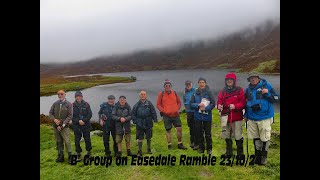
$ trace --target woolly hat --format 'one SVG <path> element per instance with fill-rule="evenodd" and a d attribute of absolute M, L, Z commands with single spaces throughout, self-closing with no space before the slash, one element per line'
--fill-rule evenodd
<path fill-rule="evenodd" d="M 173 85 L 171 83 L 167 78 L 164 82 L 164 88 L 165 86 L 165 85 L 170 84 L 171 87 Z"/>

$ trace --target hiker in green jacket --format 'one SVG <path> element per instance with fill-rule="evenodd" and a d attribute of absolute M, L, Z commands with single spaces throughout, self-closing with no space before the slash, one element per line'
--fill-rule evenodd
<path fill-rule="evenodd" d="M 59 100 L 54 103 L 53 104 L 49 112 L 49 118 L 54 122 L 53 124 L 53 128 L 56 141 L 58 149 L 58 157 L 55 162 L 64 162 L 64 144 L 65 142 L 67 153 L 68 151 L 68 159 L 69 163 L 70 163 L 72 151 L 70 141 L 70 135 L 69 124 L 72 119 L 73 113 L 73 108 L 72 104 L 68 101 L 65 99 L 66 94 L 62 89 L 57 92 Z"/>

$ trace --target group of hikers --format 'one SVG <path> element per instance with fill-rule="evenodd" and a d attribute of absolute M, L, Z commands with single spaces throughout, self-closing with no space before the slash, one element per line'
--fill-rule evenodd
<path fill-rule="evenodd" d="M 273 122 L 274 111 L 273 104 L 279 101 L 279 97 L 272 86 L 255 72 L 249 73 L 247 79 L 249 83 L 248 87 L 244 90 L 236 84 L 237 78 L 235 74 L 231 72 L 225 75 L 225 87 L 221 89 L 218 95 L 216 103 L 212 92 L 209 87 L 205 78 L 200 77 L 198 80 L 198 88 L 194 87 L 193 83 L 189 80 L 185 81 L 185 91 L 183 97 L 183 101 L 185 108 L 190 135 L 190 147 L 202 154 L 206 150 L 208 155 L 212 153 L 212 110 L 216 107 L 219 111 L 222 130 L 220 136 L 226 140 L 226 156 L 232 156 L 232 138 L 236 139 L 237 155 L 243 155 L 243 139 L 242 132 L 244 119 L 247 125 L 249 138 L 253 139 L 255 150 L 255 164 L 264 165 L 267 163 L 267 155 L 271 134 L 271 125 Z M 152 154 L 151 147 L 152 129 L 153 123 L 158 121 L 157 113 L 153 104 L 147 98 L 147 90 L 142 90 L 139 94 L 140 98 L 133 108 L 126 102 L 126 98 L 123 94 L 115 104 L 115 95 L 109 95 L 106 101 L 100 105 L 99 116 L 99 121 L 103 131 L 103 140 L 106 156 L 111 156 L 111 151 L 109 145 L 110 136 L 112 137 L 114 156 L 122 156 L 122 140 L 125 139 L 127 156 L 133 155 L 130 149 L 131 129 L 131 122 L 136 125 L 136 138 L 138 141 L 138 150 L 137 155 L 142 157 L 142 149 L 143 139 L 146 138 L 147 142 L 147 153 Z M 85 143 L 87 153 L 90 157 L 92 148 L 90 137 L 92 111 L 88 102 L 83 100 L 83 95 L 79 90 L 75 94 L 75 101 L 71 103 L 65 99 L 66 93 L 62 89 L 57 92 L 59 100 L 54 103 L 50 109 L 49 116 L 54 122 L 53 126 L 58 152 L 58 157 L 55 162 L 64 162 L 64 143 L 68 153 L 69 161 L 72 152 L 70 142 L 70 132 L 69 127 L 72 121 L 75 140 L 75 144 L 77 155 L 77 161 L 81 161 L 81 151 L 80 141 L 83 136 Z M 173 149 L 171 141 L 171 130 L 173 125 L 176 130 L 178 142 L 177 148 L 185 150 L 188 148 L 182 144 L 182 125 L 179 111 L 181 107 L 182 103 L 180 98 L 173 89 L 170 81 L 167 78 L 163 84 L 164 90 L 158 93 L 157 102 L 156 106 L 163 118 L 167 141 L 169 150 Z"/>

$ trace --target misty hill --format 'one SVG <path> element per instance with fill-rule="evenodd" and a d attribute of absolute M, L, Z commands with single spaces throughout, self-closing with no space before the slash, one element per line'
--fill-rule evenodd
<path fill-rule="evenodd" d="M 222 37 L 205 41 L 201 40 L 193 42 L 186 42 L 175 46 L 159 49 L 145 50 L 127 54 L 93 58 L 86 61 L 81 61 L 76 63 L 60 64 L 40 64 L 40 76 L 53 75 L 70 75 L 114 72 L 152 70 L 175 69 L 198 69 L 202 68 L 206 69 L 215 68 L 235 68 L 245 72 L 256 68 L 264 62 L 267 67 L 272 61 L 272 66 L 261 71 L 264 72 L 280 73 L 280 24 L 275 24 L 269 21 L 254 28 L 248 28 L 238 32 Z"/>

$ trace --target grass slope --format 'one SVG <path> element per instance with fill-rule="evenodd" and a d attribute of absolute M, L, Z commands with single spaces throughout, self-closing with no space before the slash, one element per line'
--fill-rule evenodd
<path fill-rule="evenodd" d="M 163 125 L 163 121 L 154 124 L 153 132 L 152 145 L 153 157 L 161 154 L 165 156 L 170 154 L 177 157 L 177 161 L 175 166 L 131 166 L 131 157 L 128 157 L 128 166 L 115 166 L 115 157 L 110 167 L 90 165 L 84 166 L 82 161 L 73 167 L 66 162 L 62 163 L 56 163 L 55 161 L 57 154 L 53 132 L 51 127 L 47 125 L 40 125 L 40 179 L 73 179 L 77 180 L 84 179 L 115 179 L 119 180 L 124 179 L 195 179 L 280 179 L 280 139 L 273 136 L 268 155 L 268 164 L 265 166 L 236 166 L 234 161 L 233 167 L 220 165 L 220 157 L 225 151 L 225 141 L 219 137 L 220 131 L 220 122 L 216 108 L 213 112 L 213 125 L 212 129 L 213 149 L 213 155 L 217 157 L 217 162 L 215 166 L 179 166 L 180 155 L 185 154 L 189 156 L 197 156 L 201 155 L 189 147 L 189 130 L 186 121 L 185 113 L 181 114 L 182 125 L 183 129 L 183 144 L 189 148 L 186 150 L 177 149 L 177 140 L 175 130 L 173 130 L 173 150 L 169 151 L 167 147 L 165 132 Z M 93 148 L 93 156 L 104 156 L 104 149 L 102 137 L 96 136 L 91 137 Z M 280 114 L 275 114 L 275 122 L 272 126 L 273 130 L 280 135 Z M 131 146 L 132 153 L 137 153 L 137 147 L 135 139 L 135 127 L 132 127 Z M 254 154 L 254 147 L 251 139 L 249 142 L 249 154 Z M 246 155 L 246 135 L 245 126 L 243 126 L 244 130 L 244 151 Z M 71 140 L 73 151 L 75 150 L 74 143 L 74 136 L 71 130 Z M 146 154 L 146 140 L 144 140 L 143 147 L 143 153 Z M 234 155 L 236 152 L 236 148 L 235 141 L 233 141 Z M 82 148 L 85 154 L 85 143 L 81 142 Z M 123 141 L 123 149 L 125 145 Z"/>
<path fill-rule="evenodd" d="M 81 76 L 64 78 L 62 77 L 49 77 L 41 79 L 40 80 L 40 96 L 42 96 L 55 95 L 58 90 L 63 89 L 66 91 L 73 91 L 80 90 L 88 88 L 99 85 L 117 83 L 134 82 L 132 81 L 135 81 L 130 78 L 126 77 L 109 77 L 98 75 L 94 75 L 96 76 Z"/>

